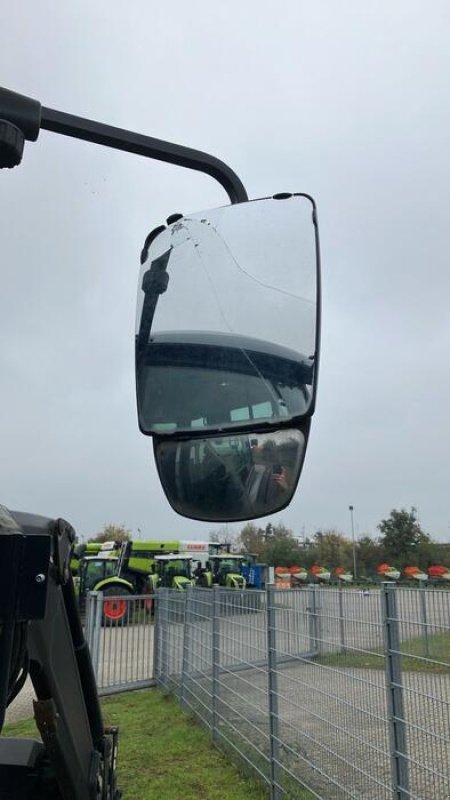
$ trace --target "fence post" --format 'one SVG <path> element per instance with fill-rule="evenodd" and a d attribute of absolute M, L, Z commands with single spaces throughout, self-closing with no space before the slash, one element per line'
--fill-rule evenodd
<path fill-rule="evenodd" d="M 93 594 L 94 603 L 93 606 L 93 614 L 91 611 L 92 629 L 91 639 L 92 645 L 92 660 L 95 677 L 98 685 L 100 686 L 99 664 L 100 660 L 100 641 L 102 624 L 103 606 L 103 592 L 100 591 Z"/>
<path fill-rule="evenodd" d="M 269 585 L 266 590 L 267 594 L 267 632 L 268 654 L 268 689 L 269 713 L 270 759 L 271 782 L 270 787 L 270 800 L 281 800 L 282 795 L 280 783 L 280 748 L 279 725 L 278 692 L 277 658 L 276 645 L 276 627 L 275 588 Z"/>
<path fill-rule="evenodd" d="M 381 594 L 383 605 L 383 617 L 386 655 L 385 664 L 389 721 L 389 731 L 391 751 L 391 768 L 393 796 L 396 800 L 406 800 L 410 797 L 409 788 L 409 777 L 407 753 L 406 729 L 404 711 L 402 683 L 399 628 L 397 613 L 397 606 L 396 587 L 392 584 L 384 583 Z"/>
<path fill-rule="evenodd" d="M 339 583 L 338 589 L 339 605 L 339 621 L 340 641 L 340 645 L 341 653 L 344 653 L 346 651 L 345 642 L 344 616 L 343 599 L 343 590 L 342 583 Z"/>
<path fill-rule="evenodd" d="M 160 630 L 160 609 L 161 607 L 159 590 L 154 592 L 152 601 L 153 619 L 153 678 L 158 681 L 159 670 L 158 669 L 159 652 Z"/>
<path fill-rule="evenodd" d="M 85 636 L 92 658 L 92 614 L 93 612 L 92 607 L 91 594 L 89 591 L 86 593 L 85 604 L 85 609 L 84 613 L 85 623 Z"/>
<path fill-rule="evenodd" d="M 308 609 L 309 613 L 309 630 L 311 650 L 312 653 L 318 653 L 319 651 L 318 643 L 319 639 L 318 626 L 317 601 L 317 587 L 311 584 L 309 588 L 310 604 Z"/>
<path fill-rule="evenodd" d="M 187 674 L 189 665 L 189 646 L 188 625 L 188 621 L 190 606 L 190 597 L 195 592 L 195 588 L 193 587 L 180 593 L 182 594 L 184 601 L 183 630 L 182 649 L 182 662 L 180 683 L 179 702 L 181 707 L 184 708 L 186 704 L 185 701 L 185 695 Z"/>
<path fill-rule="evenodd" d="M 428 594 L 427 590 L 423 582 L 421 582 L 419 593 L 421 610 L 421 618 L 423 634 L 425 642 L 425 657 L 429 657 L 430 653 L 429 646 L 428 630 L 427 609 L 426 603 Z"/>
<path fill-rule="evenodd" d="M 217 707 L 218 703 L 219 681 L 220 647 L 219 616 L 219 587 L 214 584 L 212 596 L 213 609 L 212 618 L 212 739 L 215 745 L 218 740 L 218 712 Z"/>
<path fill-rule="evenodd" d="M 160 684 L 166 689 L 169 682 L 169 590 L 168 588 L 160 588 L 158 591 L 159 596 L 158 607 L 157 611 L 159 628 L 158 634 L 159 662 L 160 664 L 159 679 Z"/>

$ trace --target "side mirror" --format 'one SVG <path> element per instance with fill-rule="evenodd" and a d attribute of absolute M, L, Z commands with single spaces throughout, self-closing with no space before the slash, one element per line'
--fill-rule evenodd
<path fill-rule="evenodd" d="M 139 430 L 152 437 L 159 476 L 169 502 L 178 513 L 191 518 L 221 522 L 250 519 L 279 511 L 291 501 L 301 473 L 316 396 L 319 343 L 320 291 L 318 234 L 314 202 L 309 196 L 285 194 L 186 216 L 174 215 L 167 227 L 157 228 L 145 241 L 139 285 L 136 342 L 136 377 Z"/>

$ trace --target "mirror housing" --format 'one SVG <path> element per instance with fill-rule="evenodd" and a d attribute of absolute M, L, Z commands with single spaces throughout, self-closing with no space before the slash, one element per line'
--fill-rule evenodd
<path fill-rule="evenodd" d="M 154 451 L 159 477 L 169 502 L 179 514 L 199 520 L 222 522 L 251 519 L 280 511 L 291 501 L 302 469 L 315 402 L 319 348 L 320 308 L 320 279 L 317 223 L 314 203 L 307 195 L 282 195 L 182 217 L 174 214 L 167 227 L 160 226 L 148 236 L 141 257 L 136 336 L 136 381 L 139 430 L 154 438 Z"/>

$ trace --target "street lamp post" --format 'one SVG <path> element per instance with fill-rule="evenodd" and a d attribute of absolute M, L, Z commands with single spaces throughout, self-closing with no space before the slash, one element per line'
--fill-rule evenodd
<path fill-rule="evenodd" d="M 355 545 L 354 524 L 354 517 L 353 515 L 354 509 L 353 505 L 349 505 L 349 509 L 351 518 L 352 542 L 353 562 L 353 578 L 356 583 L 357 577 L 356 551 Z"/>

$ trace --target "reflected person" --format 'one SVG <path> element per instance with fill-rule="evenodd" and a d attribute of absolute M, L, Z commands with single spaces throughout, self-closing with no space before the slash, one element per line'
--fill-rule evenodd
<path fill-rule="evenodd" d="M 254 510 L 263 512 L 268 509 L 281 504 L 284 496 L 289 494 L 291 483 L 288 469 L 280 462 L 278 449 L 274 442 L 269 440 L 259 444 L 258 439 L 253 439 L 250 443 L 253 465 L 247 480 L 247 488 L 248 496 Z"/>

